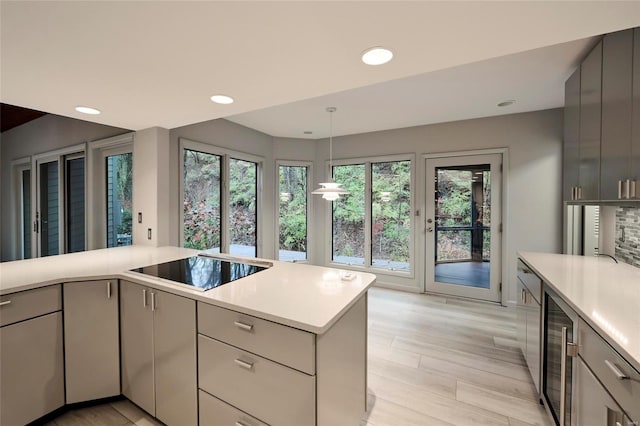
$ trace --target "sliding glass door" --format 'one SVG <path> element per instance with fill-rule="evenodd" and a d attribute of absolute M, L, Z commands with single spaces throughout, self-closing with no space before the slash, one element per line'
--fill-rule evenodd
<path fill-rule="evenodd" d="M 35 168 L 37 175 L 35 181 L 35 207 L 33 229 L 36 235 L 36 255 L 40 257 L 82 251 L 86 249 L 85 197 L 86 193 L 85 182 L 85 161 L 84 152 L 68 154 L 54 155 L 35 159 Z M 23 188 L 23 194 L 27 192 Z"/>

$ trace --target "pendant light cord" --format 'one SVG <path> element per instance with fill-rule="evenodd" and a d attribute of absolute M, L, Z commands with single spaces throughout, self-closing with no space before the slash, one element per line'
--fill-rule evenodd
<path fill-rule="evenodd" d="M 329 177 L 331 182 L 333 182 L 333 172 L 332 151 L 332 147 L 333 119 L 333 114 L 336 110 L 336 108 L 334 107 L 327 107 L 327 111 L 329 112 L 330 116 L 330 160 L 329 164 L 330 168 L 330 175 Z"/>

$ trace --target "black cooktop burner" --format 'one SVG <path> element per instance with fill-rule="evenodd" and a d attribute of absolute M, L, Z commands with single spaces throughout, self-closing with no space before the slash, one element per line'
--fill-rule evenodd
<path fill-rule="evenodd" d="M 165 279 L 188 285 L 203 290 L 209 290 L 266 269 L 269 266 L 261 266 L 236 262 L 204 256 L 192 256 L 192 257 L 134 269 L 132 271 Z"/>

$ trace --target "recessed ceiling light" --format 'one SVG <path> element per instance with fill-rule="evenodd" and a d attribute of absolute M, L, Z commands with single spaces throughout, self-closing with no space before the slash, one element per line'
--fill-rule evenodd
<path fill-rule="evenodd" d="M 366 50 L 362 55 L 362 60 L 365 64 L 370 65 L 380 65 L 384 64 L 388 62 L 393 58 L 393 54 L 391 50 L 381 47 L 374 47 Z"/>
<path fill-rule="evenodd" d="M 218 94 L 220 95 L 214 95 L 210 98 L 212 102 L 220 104 L 230 104 L 234 102 L 234 99 L 228 96 Z"/>
<path fill-rule="evenodd" d="M 509 106 L 515 103 L 515 100 L 508 100 L 501 102 L 496 105 L 499 107 L 504 107 Z"/>
<path fill-rule="evenodd" d="M 96 115 L 101 114 L 101 111 L 97 109 L 85 106 L 78 106 L 74 109 L 78 112 L 85 114 Z"/>

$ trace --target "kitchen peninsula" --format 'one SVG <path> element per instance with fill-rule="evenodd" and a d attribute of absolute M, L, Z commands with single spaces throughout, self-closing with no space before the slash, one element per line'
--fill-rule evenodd
<path fill-rule="evenodd" d="M 131 271 L 136 268 L 194 256 L 199 251 L 181 248 L 132 246 L 70 254 L 0 264 L 0 338 L 2 342 L 2 425 L 27 423 L 70 403 L 89 401 L 122 394 L 166 424 L 207 424 L 209 419 L 228 419 L 239 424 L 356 424 L 366 409 L 366 369 L 367 289 L 376 281 L 373 274 L 353 273 L 348 277 L 336 269 L 259 259 L 272 267 L 205 292 Z M 237 258 L 250 263 L 257 259 Z"/>

